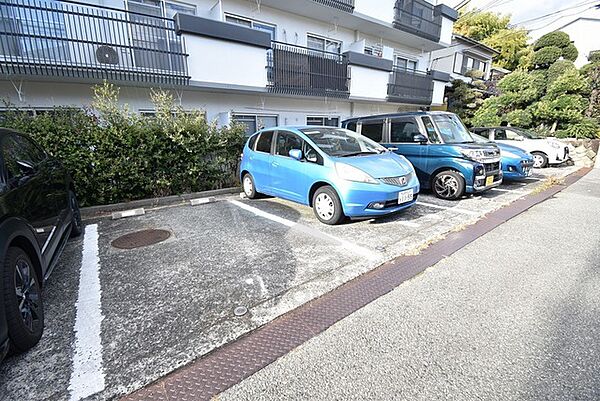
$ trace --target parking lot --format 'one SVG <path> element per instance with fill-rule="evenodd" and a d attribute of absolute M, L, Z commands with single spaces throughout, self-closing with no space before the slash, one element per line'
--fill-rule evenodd
<path fill-rule="evenodd" d="M 179 205 L 147 210 L 146 215 L 116 220 L 106 217 L 87 220 L 84 234 L 80 239 L 70 242 L 45 289 L 46 329 L 39 345 L 24 355 L 7 359 L 0 367 L 0 400 L 39 399 L 57 400 L 78 398 L 99 390 L 91 399 L 106 399 L 133 391 L 221 345 L 401 254 L 415 252 L 449 232 L 473 223 L 485 215 L 533 191 L 551 176 L 561 177 L 575 171 L 575 166 L 537 170 L 532 178 L 520 183 L 505 184 L 496 189 L 455 202 L 440 200 L 428 193 L 421 194 L 417 205 L 401 213 L 377 220 L 351 221 L 339 226 L 328 226 L 317 222 L 311 208 L 272 198 L 250 201 L 235 195 L 219 197 L 216 202 L 197 206 Z M 110 243 L 122 235 L 144 229 L 165 229 L 171 233 L 170 238 L 158 244 L 129 250 L 116 249 Z M 81 364 L 80 343 L 94 352 L 92 365 Z M 247 308 L 248 312 L 239 317 L 233 313 L 237 307 Z M 98 281 L 91 280 L 81 271 L 97 273 Z M 84 317 L 83 329 L 76 321 Z M 96 348 L 88 346 L 99 340 Z M 528 235 L 536 235 L 534 227 Z"/>

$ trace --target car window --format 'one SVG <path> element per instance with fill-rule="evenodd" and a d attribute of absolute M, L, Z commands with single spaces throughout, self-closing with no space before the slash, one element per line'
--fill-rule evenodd
<path fill-rule="evenodd" d="M 505 130 L 506 134 L 506 138 L 509 140 L 516 140 L 520 139 L 520 135 L 516 132 L 511 130 Z"/>
<path fill-rule="evenodd" d="M 19 135 L 12 135 L 5 138 L 5 139 L 2 145 L 2 152 L 6 170 L 9 180 L 20 177 L 24 174 L 22 168 L 19 164 L 21 161 L 29 164 L 35 166 L 42 162 L 46 157 L 45 153 L 40 148 L 27 138 Z"/>
<path fill-rule="evenodd" d="M 261 152 L 270 153 L 273 136 L 274 132 L 272 131 L 268 131 L 266 132 L 262 132 L 260 135 L 259 139 L 257 140 L 256 149 L 257 152 Z"/>
<path fill-rule="evenodd" d="M 289 157 L 289 150 L 295 149 L 302 150 L 302 144 L 303 140 L 297 135 L 293 133 L 285 131 L 278 131 L 276 142 L 276 147 L 275 154 L 282 156 Z"/>
<path fill-rule="evenodd" d="M 469 132 L 463 124 L 459 117 L 454 114 L 449 113 L 437 114 L 431 116 L 444 143 L 450 144 L 455 143 L 472 143 L 473 140 Z"/>
<path fill-rule="evenodd" d="M 251 137 L 248 142 L 248 146 L 250 149 L 254 149 L 255 144 L 259 135 L 260 134 L 256 134 Z"/>
<path fill-rule="evenodd" d="M 314 163 L 321 165 L 325 164 L 323 158 L 320 153 L 315 150 L 308 142 L 304 141 L 303 142 L 303 149 L 302 149 L 305 160 Z"/>
<path fill-rule="evenodd" d="M 430 142 L 435 143 L 441 143 L 441 141 L 436 131 L 435 127 L 433 123 L 429 117 L 422 117 L 422 121 L 426 129 L 428 137 Z"/>
<path fill-rule="evenodd" d="M 335 157 L 350 157 L 384 153 L 387 149 L 366 137 L 349 130 L 341 128 L 325 127 L 316 127 L 312 128 L 300 129 L 312 142 L 315 145 L 328 155 Z"/>
<path fill-rule="evenodd" d="M 382 142 L 383 136 L 383 121 L 379 120 L 377 121 L 363 121 L 362 124 L 361 134 L 374 141 L 379 143 Z"/>
<path fill-rule="evenodd" d="M 494 136 L 495 140 L 507 140 L 507 134 L 505 129 L 495 129 L 495 133 Z"/>
<path fill-rule="evenodd" d="M 395 119 L 391 121 L 390 142 L 393 143 L 413 143 L 415 135 L 421 134 L 419 130 L 418 126 L 416 122 L 413 118 L 407 118 L 403 119 Z"/>
<path fill-rule="evenodd" d="M 346 128 L 352 131 L 356 132 L 356 128 L 357 124 L 356 122 L 352 122 L 348 123 Z"/>

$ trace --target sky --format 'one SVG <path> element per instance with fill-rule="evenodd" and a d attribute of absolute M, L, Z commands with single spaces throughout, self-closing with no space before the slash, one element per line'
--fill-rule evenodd
<path fill-rule="evenodd" d="M 575 19 L 582 16 L 600 18 L 600 9 L 589 9 L 592 5 L 600 4 L 600 0 L 595 1 L 591 0 L 475 0 L 471 0 L 466 7 L 467 9 L 475 7 L 488 11 L 499 12 L 505 14 L 511 14 L 511 23 L 516 24 L 523 22 L 526 29 L 531 30 L 530 36 L 534 39 L 546 33 L 558 28 Z M 558 14 L 542 19 L 530 22 L 525 21 L 561 10 L 570 8 L 570 9 Z M 463 1 L 460 0 L 443 0 L 438 2 L 454 7 Z"/>

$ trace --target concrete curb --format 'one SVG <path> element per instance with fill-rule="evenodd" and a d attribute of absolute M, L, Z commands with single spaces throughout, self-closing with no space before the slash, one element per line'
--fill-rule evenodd
<path fill-rule="evenodd" d="M 156 198 L 152 198 L 120 203 L 105 205 L 101 205 L 81 208 L 81 214 L 83 219 L 88 219 L 107 215 L 113 212 L 141 208 L 149 208 L 168 205 L 188 203 L 193 199 L 200 198 L 205 198 L 223 195 L 236 194 L 240 192 L 240 187 L 227 188 L 177 195 Z"/>

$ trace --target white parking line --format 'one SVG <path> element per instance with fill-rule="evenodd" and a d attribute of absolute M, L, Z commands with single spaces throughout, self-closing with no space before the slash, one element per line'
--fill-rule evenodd
<path fill-rule="evenodd" d="M 322 232 L 313 228 L 299 224 L 296 222 L 291 221 L 261 210 L 236 200 L 229 200 L 230 203 L 254 214 L 289 227 L 294 227 L 313 236 L 322 238 L 339 243 L 343 247 L 355 254 L 365 257 L 371 260 L 375 260 L 380 258 L 379 254 L 367 248 L 362 247 L 340 238 Z"/>
<path fill-rule="evenodd" d="M 445 210 L 449 210 L 454 211 L 458 213 L 473 215 L 479 215 L 479 213 L 469 210 L 463 209 L 456 207 L 450 207 L 433 204 L 419 201 L 416 204 L 428 207 L 440 209 Z"/>
<path fill-rule="evenodd" d="M 82 400 L 105 389 L 105 379 L 102 364 L 101 323 L 103 319 L 101 308 L 101 291 L 99 275 L 98 237 L 97 224 L 85 226 L 80 274 L 78 297 L 76 305 L 75 332 L 75 348 L 73 358 L 73 368 L 69 383 L 70 401 Z"/>

